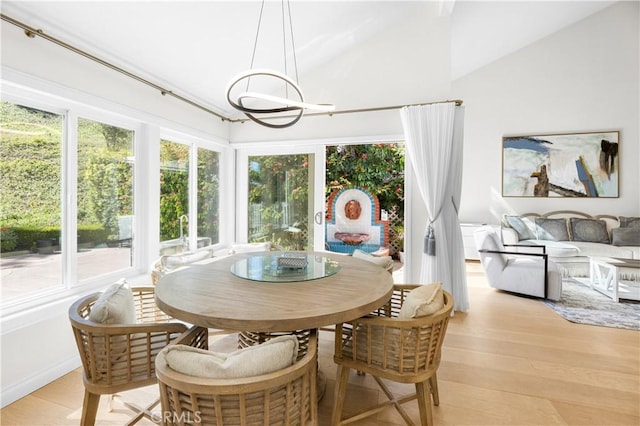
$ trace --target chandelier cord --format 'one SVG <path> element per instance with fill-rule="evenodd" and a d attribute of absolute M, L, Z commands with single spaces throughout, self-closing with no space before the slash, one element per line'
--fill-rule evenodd
<path fill-rule="evenodd" d="M 260 10 L 259 17 L 253 49 L 250 65 L 249 69 L 253 69 L 254 62 L 255 58 L 261 25 L 263 12 L 264 8 L 265 0 L 262 0 L 261 8 Z M 248 91 L 250 82 L 250 76 L 247 80 L 246 91 Z"/>
<path fill-rule="evenodd" d="M 285 15 L 285 0 L 281 0 L 281 14 L 282 26 L 283 48 L 283 52 L 284 74 L 288 75 L 287 59 L 286 54 L 287 56 L 286 36 Z M 288 84 L 285 82 L 284 86 L 285 90 L 285 97 L 288 98 Z M 293 37 L 293 34 L 290 35 Z M 290 10 L 289 13 L 290 16 Z"/>
<path fill-rule="evenodd" d="M 292 52 L 294 68 L 295 76 L 295 81 L 299 84 L 297 61 L 295 45 L 293 27 L 291 15 L 290 4 L 290 0 L 287 0 L 288 10 L 289 23 L 291 38 Z"/>
<path fill-rule="evenodd" d="M 299 86 L 297 60 L 293 31 L 290 0 L 280 0 L 281 28 L 283 40 L 282 48 L 284 73 L 273 70 L 253 68 L 257 51 L 257 47 L 266 0 L 262 0 L 257 30 L 252 53 L 250 69 L 234 77 L 228 84 L 226 88 L 226 95 L 228 103 L 237 110 L 242 112 L 253 122 L 271 128 L 285 128 L 297 123 L 308 108 L 317 111 L 332 111 L 336 108 L 333 104 L 314 104 L 305 102 L 303 93 Z M 262 76 L 272 80 L 280 80 L 284 85 L 284 97 L 257 91 L 253 92 L 249 91 L 250 79 L 255 76 Z M 294 112 L 293 116 L 288 117 L 290 121 L 282 123 L 268 121 L 272 118 L 278 119 L 278 116 L 268 116 L 268 114 L 277 114 Z M 232 93 L 235 86 L 239 84 L 242 80 L 246 80 L 246 91 L 234 97 Z M 287 56 L 288 47 L 287 38 L 287 26 L 289 26 L 292 54 Z M 294 99 L 289 99 L 289 85 L 296 94 Z M 288 76 L 290 71 L 295 73 L 295 79 Z M 261 114 L 260 118 L 253 114 Z M 293 65 L 288 64 L 292 59 Z"/>

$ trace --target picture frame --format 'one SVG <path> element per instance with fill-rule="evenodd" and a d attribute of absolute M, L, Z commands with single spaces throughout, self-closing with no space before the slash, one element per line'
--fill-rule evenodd
<path fill-rule="evenodd" d="M 619 142 L 619 131 L 604 131 L 600 132 L 504 136 L 502 142 L 502 197 L 543 197 L 594 198 L 619 198 Z"/>

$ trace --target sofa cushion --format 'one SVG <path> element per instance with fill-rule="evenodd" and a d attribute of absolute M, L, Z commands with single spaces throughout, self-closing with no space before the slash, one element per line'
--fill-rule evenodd
<path fill-rule="evenodd" d="M 576 241 L 570 243 L 577 247 L 580 251 L 579 257 L 588 258 L 589 256 L 602 257 L 634 258 L 633 247 L 620 247 L 609 244 L 596 243 L 590 242 L 582 242 Z"/>
<path fill-rule="evenodd" d="M 620 224 L 620 228 L 640 228 L 640 217 L 628 217 L 620 216 L 619 219 Z"/>
<path fill-rule="evenodd" d="M 564 242 L 544 240 L 525 240 L 520 243 L 525 244 L 545 246 L 545 251 L 549 256 L 554 257 L 572 257 L 580 255 L 580 249 L 574 245 L 565 243 Z M 534 253 L 537 251 L 533 251 Z"/>
<path fill-rule="evenodd" d="M 612 230 L 612 244 L 615 246 L 640 246 L 640 228 L 617 228 Z"/>
<path fill-rule="evenodd" d="M 570 218 L 569 221 L 571 232 L 571 239 L 575 241 L 594 242 L 608 244 L 610 242 L 607 230 L 606 222 L 602 220 L 592 219 Z"/>
<path fill-rule="evenodd" d="M 516 231 L 519 240 L 535 239 L 535 236 L 531 230 L 520 216 L 513 216 L 505 215 L 504 219 L 507 224 Z"/>
<path fill-rule="evenodd" d="M 223 353 L 206 350 L 185 345 L 170 345 L 164 349 L 166 362 L 173 370 L 190 376 L 223 379 L 234 379 L 261 375 L 280 370 L 294 364 L 298 354 L 298 339 L 291 334 L 277 337 L 255 346 L 248 347 L 229 353 Z"/>
<path fill-rule="evenodd" d="M 537 239 L 541 240 L 562 241 L 566 241 L 570 240 L 568 232 L 566 219 L 555 219 L 539 218 L 537 217 L 534 219 L 536 227 Z"/>

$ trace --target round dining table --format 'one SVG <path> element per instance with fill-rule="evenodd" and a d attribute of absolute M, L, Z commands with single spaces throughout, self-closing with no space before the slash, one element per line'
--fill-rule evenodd
<path fill-rule="evenodd" d="M 383 268 L 371 262 L 350 256 L 329 252 L 263 252 L 238 254 L 214 259 L 167 274 L 157 282 L 155 292 L 156 302 L 160 309 L 177 319 L 204 327 L 234 331 L 251 330 L 257 332 L 271 332 L 321 328 L 358 318 L 385 304 L 390 298 L 393 291 L 393 276 Z M 259 260 L 266 269 L 281 257 L 294 257 L 282 260 L 283 265 L 295 264 L 297 258 L 306 256 L 321 272 L 318 276 L 285 268 L 284 280 L 254 277 L 246 264 L 254 265 Z M 276 275 L 275 267 L 273 273 L 268 275 Z"/>

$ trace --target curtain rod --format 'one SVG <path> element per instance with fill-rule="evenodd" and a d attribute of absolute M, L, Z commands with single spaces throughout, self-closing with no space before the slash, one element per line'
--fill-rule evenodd
<path fill-rule="evenodd" d="M 211 114 L 219 118 L 223 121 L 227 121 L 233 123 L 243 123 L 250 120 L 248 118 L 242 119 L 234 119 L 223 115 L 198 103 L 161 86 L 109 62 L 61 40 L 45 33 L 42 29 L 36 29 L 22 22 L 8 16 L 4 14 L 0 13 L 0 18 L 24 30 L 25 35 L 30 38 L 34 38 L 38 36 L 106 67 L 153 88 L 157 90 L 164 96 L 168 95 Z M 330 116 L 342 114 L 382 111 L 387 110 L 400 109 L 406 106 L 421 106 L 444 103 L 455 102 L 456 106 L 462 105 L 463 100 L 447 100 L 445 101 L 439 101 L 406 105 L 402 105 L 340 110 L 305 114 L 305 117 L 311 116 L 328 115 Z M 281 116 L 280 117 L 285 118 L 288 116 Z"/>
<path fill-rule="evenodd" d="M 34 38 L 38 36 L 93 61 L 133 79 L 149 86 L 159 91 L 163 96 L 168 95 L 187 103 L 193 106 L 218 117 L 224 121 L 235 121 L 215 111 L 161 86 L 143 78 L 135 74 L 87 52 L 52 36 L 47 34 L 42 30 L 31 27 L 26 24 L 4 14 L 0 14 L 1 19 L 10 23 L 24 30 L 26 36 L 30 38 Z"/>
<path fill-rule="evenodd" d="M 320 112 L 304 114 L 304 117 L 327 115 L 330 116 L 341 114 L 372 112 L 399 109 L 412 106 L 423 106 L 447 103 L 455 103 L 456 106 L 461 106 L 464 101 L 457 99 L 453 100 L 446 100 L 429 102 L 412 104 L 378 107 L 339 110 L 324 112 Z M 287 118 L 297 116 L 295 115 L 284 115 L 280 116 L 275 116 L 272 118 Z M 249 121 L 250 119 L 246 119 L 237 119 L 234 121 L 243 123 Z"/>

